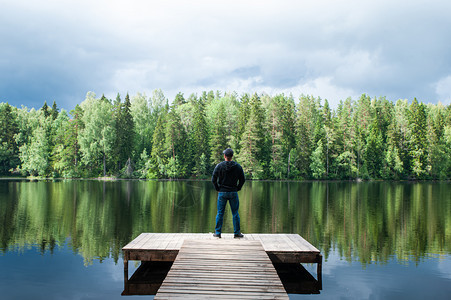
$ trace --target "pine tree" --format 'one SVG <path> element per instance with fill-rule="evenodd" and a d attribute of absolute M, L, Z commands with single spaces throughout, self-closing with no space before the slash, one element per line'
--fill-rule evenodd
<path fill-rule="evenodd" d="M 269 128 L 271 148 L 271 161 L 270 163 L 271 175 L 275 178 L 281 179 L 287 176 L 288 160 L 288 156 L 291 150 L 294 146 L 294 136 L 293 132 L 294 126 L 294 103 L 293 99 L 286 98 L 284 95 L 280 95 L 269 99 L 267 111 L 267 116 L 266 120 L 268 121 L 267 128 Z"/>
<path fill-rule="evenodd" d="M 375 179 L 380 177 L 380 173 L 382 165 L 383 157 L 383 139 L 376 120 L 374 120 L 369 129 L 369 134 L 366 142 L 365 159 L 367 170 L 370 177 Z"/>
<path fill-rule="evenodd" d="M 364 161 L 365 152 L 366 146 L 366 140 L 369 134 L 370 125 L 374 115 L 373 108 L 371 104 L 371 98 L 365 94 L 362 94 L 358 101 L 355 104 L 355 109 L 354 118 L 356 134 L 355 142 L 356 156 L 357 162 L 356 160 L 357 174 L 358 177 L 365 177 L 366 174 L 360 174 L 360 169 Z"/>
<path fill-rule="evenodd" d="M 238 132 L 237 130 L 238 139 L 240 139 L 244 132 L 246 128 L 246 124 L 248 120 L 250 113 L 250 102 L 249 95 L 247 94 L 243 94 L 240 101 L 238 115 Z"/>
<path fill-rule="evenodd" d="M 352 100 L 349 98 L 344 101 L 341 101 L 338 107 L 337 114 L 337 120 L 335 126 L 335 130 L 337 134 L 336 145 L 337 149 L 336 150 L 338 155 L 334 161 L 334 172 L 338 178 L 345 179 L 353 178 L 357 173 L 357 168 L 355 150 L 354 143 L 355 145 L 355 128 L 353 120 L 353 111 Z"/>
<path fill-rule="evenodd" d="M 129 94 L 127 93 L 124 104 L 123 104 L 120 117 L 121 121 L 120 132 L 121 137 L 120 142 L 121 151 L 120 154 L 120 165 L 121 165 L 127 161 L 132 157 L 133 153 L 134 128 L 133 118 L 131 114 L 131 104 Z"/>
<path fill-rule="evenodd" d="M 384 179 L 399 179 L 402 174 L 403 168 L 403 164 L 399 156 L 398 148 L 397 148 L 393 146 L 389 146 L 389 147 L 385 152 L 381 174 Z"/>
<path fill-rule="evenodd" d="M 326 170 L 324 164 L 324 154 L 322 140 L 319 140 L 317 144 L 317 148 L 312 152 L 311 159 L 310 167 L 312 174 L 313 178 L 317 179 L 321 179 L 324 175 Z"/>
<path fill-rule="evenodd" d="M 240 143 L 240 148 L 239 159 L 245 173 L 256 179 L 261 178 L 263 174 L 262 159 L 263 147 L 265 142 L 264 129 L 264 114 L 260 99 L 255 93 L 250 100 L 250 106 L 251 106 L 249 118 L 246 124 L 246 128 L 242 136 Z"/>
<path fill-rule="evenodd" d="M 409 126 L 411 130 L 410 149 L 411 163 L 412 171 L 416 178 L 424 178 L 426 173 L 427 155 L 428 157 L 427 148 L 427 142 L 426 138 L 427 134 L 426 129 L 427 128 L 425 106 L 424 108 L 423 102 L 419 104 L 416 97 L 410 106 L 409 122 Z"/>
<path fill-rule="evenodd" d="M 115 145 L 111 159 L 115 172 L 121 169 L 121 164 L 122 140 L 123 136 L 122 125 L 121 113 L 122 109 L 122 101 L 121 97 L 118 92 L 113 104 L 112 109 L 112 120 L 114 124 L 114 129 L 116 134 L 114 139 L 116 139 L 114 143 Z M 101 101 L 108 101 L 104 95 L 102 95 Z"/>
<path fill-rule="evenodd" d="M 176 107 L 182 105 L 186 103 L 186 101 L 183 95 L 184 94 L 179 92 L 176 96 L 173 104 Z"/>
<path fill-rule="evenodd" d="M 321 113 L 317 106 L 317 101 L 314 97 L 302 95 L 299 100 L 295 129 L 296 135 L 296 146 L 298 155 L 297 160 L 297 166 L 299 173 L 302 177 L 310 177 L 310 158 L 313 151 L 316 147 L 317 139 L 320 139 L 320 130 L 324 130 L 321 125 Z"/>
<path fill-rule="evenodd" d="M 408 105 L 407 100 L 398 100 L 395 105 L 393 111 L 393 119 L 387 130 L 387 145 L 388 147 L 392 146 L 398 149 L 398 154 L 402 162 L 403 168 L 403 172 L 402 177 L 405 178 L 409 176 L 411 171 L 410 141 L 411 130 L 409 124 L 409 109 Z"/>
<path fill-rule="evenodd" d="M 326 165 L 325 173 L 326 177 L 329 177 L 329 172 L 330 158 L 332 154 L 332 145 L 334 144 L 335 138 L 334 132 L 334 128 L 332 120 L 331 112 L 328 101 L 326 98 L 325 100 L 322 113 L 323 113 L 324 127 L 324 142 L 325 146 L 324 146 Z"/>
<path fill-rule="evenodd" d="M 428 155 L 426 168 L 431 178 L 438 179 L 446 179 L 447 177 L 446 171 L 451 159 L 447 153 L 447 149 L 445 147 L 444 135 L 445 131 L 445 126 L 444 107 L 440 103 L 435 106 L 430 105 L 427 116 L 427 135 L 428 147 L 427 151 Z"/>
<path fill-rule="evenodd" d="M 18 147 L 15 139 L 15 135 L 19 133 L 18 122 L 17 124 L 16 116 L 14 116 L 12 108 L 8 103 L 0 103 L 0 128 L 2 129 L 0 132 L 0 174 L 7 174 L 9 170 L 16 167 L 19 163 L 18 151 Z"/>
<path fill-rule="evenodd" d="M 45 100 L 43 107 L 42 105 L 41 111 L 43 112 L 45 118 L 46 118 L 51 115 L 50 110 L 50 109 L 47 104 Z"/>
<path fill-rule="evenodd" d="M 58 116 L 59 113 L 58 110 L 57 106 L 56 101 L 54 101 L 52 107 L 51 111 L 52 119 L 55 120 Z"/>
<path fill-rule="evenodd" d="M 178 171 L 177 177 L 184 177 L 188 163 L 186 160 L 190 158 L 189 154 L 185 156 L 187 147 L 186 140 L 187 142 L 187 135 L 185 129 L 181 123 L 179 115 L 175 109 L 175 106 L 172 106 L 166 117 L 165 136 L 165 140 L 164 145 L 165 151 L 164 153 L 167 159 L 172 158 L 173 160 L 167 162 L 173 165 L 177 161 Z M 170 176 L 171 178 L 174 176 Z"/>
<path fill-rule="evenodd" d="M 152 118 L 150 109 L 147 100 L 145 96 L 138 93 L 137 95 L 133 97 L 131 102 L 130 109 L 130 113 L 132 117 L 133 121 L 134 128 L 133 139 L 134 137 L 133 146 L 134 146 L 133 150 L 136 156 L 140 157 L 143 152 L 149 153 L 151 152 L 153 131 L 156 125 L 157 119 Z"/>
<path fill-rule="evenodd" d="M 78 137 L 81 130 L 83 130 L 84 126 L 82 119 L 83 119 L 83 110 L 80 105 L 77 104 L 74 109 L 70 112 L 73 117 L 73 118 L 70 123 L 70 133 L 71 131 L 70 138 L 71 142 L 70 140 L 68 147 L 73 150 L 72 151 L 72 155 L 74 164 L 77 169 L 78 164 L 80 160 L 80 146 L 78 142 Z"/>
<path fill-rule="evenodd" d="M 210 106 L 216 118 L 212 122 L 210 132 L 210 139 L 209 143 L 211 164 L 215 165 L 224 159 L 223 158 L 222 151 L 228 147 L 227 139 L 226 116 L 226 110 L 225 103 L 221 101 L 214 101 L 214 109 Z"/>
<path fill-rule="evenodd" d="M 168 106 L 159 116 L 157 122 L 153 135 L 152 140 L 151 162 L 148 167 L 149 173 L 156 177 L 160 177 L 164 176 L 164 172 L 159 171 L 166 162 L 166 158 L 165 139 L 165 126 L 167 114 Z"/>
<path fill-rule="evenodd" d="M 208 168 L 207 166 L 204 166 L 205 160 L 209 161 L 209 150 L 208 139 L 209 141 L 208 131 L 205 113 L 205 106 L 204 101 L 200 100 L 194 103 L 193 120 L 190 140 L 192 141 L 193 153 L 193 161 L 195 161 L 195 165 L 196 175 L 206 175 Z M 200 158 L 203 156 L 203 159 Z"/>
<path fill-rule="evenodd" d="M 59 175 L 57 176 L 70 177 L 77 177 L 75 162 L 74 164 L 76 152 L 73 148 L 76 143 L 76 135 L 73 131 L 74 127 L 73 127 L 64 108 L 54 121 L 52 125 L 54 133 L 53 132 L 53 137 L 56 142 L 51 152 L 51 162 L 53 171 Z"/>

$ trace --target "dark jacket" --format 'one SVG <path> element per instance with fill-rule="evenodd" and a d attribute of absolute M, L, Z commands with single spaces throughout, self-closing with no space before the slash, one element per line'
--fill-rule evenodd
<path fill-rule="evenodd" d="M 245 181 L 244 173 L 242 168 L 239 164 L 234 161 L 224 161 L 216 165 L 212 177 L 212 182 L 216 190 L 220 192 L 233 192 L 241 190 L 242 187 Z"/>

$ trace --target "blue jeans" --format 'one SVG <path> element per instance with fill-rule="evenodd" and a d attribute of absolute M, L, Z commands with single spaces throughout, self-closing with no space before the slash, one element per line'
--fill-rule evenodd
<path fill-rule="evenodd" d="M 229 201 L 232 213 L 233 219 L 234 234 L 240 234 L 240 217 L 238 212 L 239 206 L 239 200 L 237 192 L 218 192 L 217 211 L 216 222 L 215 233 L 218 234 L 222 233 L 223 218 L 226 205 L 228 200 Z"/>

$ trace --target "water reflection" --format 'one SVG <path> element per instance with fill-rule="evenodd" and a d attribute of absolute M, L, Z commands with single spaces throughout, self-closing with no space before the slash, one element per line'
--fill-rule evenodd
<path fill-rule="evenodd" d="M 139 267 L 127 281 L 125 281 L 124 288 L 122 295 L 156 295 L 159 288 L 163 282 L 170 269 L 172 265 L 172 262 L 157 262 L 143 261 Z"/>
<path fill-rule="evenodd" d="M 295 264 L 282 263 L 278 264 L 273 264 L 285 289 L 288 294 L 320 294 L 320 290 L 322 290 L 322 286 L 321 277 L 319 281 L 312 276 L 301 264 Z"/>
<path fill-rule="evenodd" d="M 243 231 L 257 233 L 298 233 L 322 251 L 326 261 L 331 250 L 337 251 L 346 261 L 358 260 L 364 265 L 374 262 L 384 263 L 396 256 L 397 260 L 420 262 L 428 254 L 451 254 L 451 189 L 449 183 L 393 183 L 381 182 L 359 183 L 337 182 L 324 183 L 316 182 L 254 182 L 247 182 L 240 194 L 241 203 L 240 212 Z M 21 251 L 33 247 L 44 253 L 53 252 L 56 247 L 65 245 L 83 256 L 86 264 L 90 264 L 93 259 L 103 259 L 111 257 L 117 262 L 121 254 L 121 248 L 142 232 L 209 232 L 213 230 L 216 211 L 216 193 L 208 181 L 127 181 L 105 182 L 84 180 L 51 182 L 41 181 L 36 182 L 0 180 L 0 252 Z M 225 216 L 225 231 L 231 232 L 233 227 L 230 216 Z"/>
<path fill-rule="evenodd" d="M 124 284 L 124 290 L 122 293 L 123 296 L 136 295 L 155 295 L 163 282 L 172 265 L 172 262 L 157 262 L 143 261 L 134 273 Z M 277 263 L 279 264 L 273 264 L 277 272 L 287 293 L 290 294 L 319 294 L 322 288 L 321 283 L 317 280 L 300 264 Z"/>

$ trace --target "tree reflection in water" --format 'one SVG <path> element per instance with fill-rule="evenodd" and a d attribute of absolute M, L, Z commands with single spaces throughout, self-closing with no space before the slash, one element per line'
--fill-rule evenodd
<path fill-rule="evenodd" d="M 451 188 L 448 183 L 432 182 L 362 182 L 272 182 L 248 181 L 240 193 L 240 213 L 243 231 L 251 233 L 298 233 L 319 249 L 327 260 L 328 254 L 335 248 L 346 261 L 357 260 L 364 265 L 374 262 L 384 263 L 395 256 L 399 260 L 420 262 L 427 255 L 451 254 Z M 117 262 L 122 255 L 121 248 L 142 232 L 209 232 L 213 231 L 216 212 L 216 193 L 209 181 L 107 181 L 85 180 L 63 181 L 40 181 L 0 180 L 0 252 L 19 251 L 33 247 L 44 253 L 66 244 L 75 252 L 83 256 L 86 264 L 90 264 L 93 259 L 103 259 L 111 257 Z M 231 218 L 225 217 L 225 232 L 232 232 Z"/>

